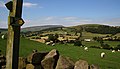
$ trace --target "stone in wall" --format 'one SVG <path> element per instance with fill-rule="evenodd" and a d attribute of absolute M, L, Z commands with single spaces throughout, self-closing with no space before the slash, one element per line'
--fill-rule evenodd
<path fill-rule="evenodd" d="M 57 63 L 56 69 L 74 69 L 74 63 L 70 58 L 62 56 L 60 56 Z"/>
<path fill-rule="evenodd" d="M 80 60 L 76 62 L 75 65 L 74 69 L 88 69 L 88 62 L 84 60 Z"/>
<path fill-rule="evenodd" d="M 90 69 L 100 69 L 98 65 L 94 64 L 92 64 L 91 66 L 90 64 Z"/>
<path fill-rule="evenodd" d="M 35 52 L 31 54 L 27 57 L 28 64 L 29 63 L 30 63 L 34 65 L 41 65 L 41 62 L 45 56 L 48 52 Z"/>
<path fill-rule="evenodd" d="M 59 57 L 59 52 L 55 49 L 54 49 L 50 51 L 41 62 L 42 67 L 45 69 L 55 69 L 56 65 L 57 65 L 57 61 Z"/>
<path fill-rule="evenodd" d="M 26 69 L 26 66 L 27 58 L 19 57 L 19 60 L 18 69 Z"/>
<path fill-rule="evenodd" d="M 34 69 L 35 67 L 35 66 L 31 64 L 27 64 L 26 67 L 26 69 Z"/>

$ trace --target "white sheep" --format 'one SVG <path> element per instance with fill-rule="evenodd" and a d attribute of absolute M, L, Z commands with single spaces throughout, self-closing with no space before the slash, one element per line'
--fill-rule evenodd
<path fill-rule="evenodd" d="M 118 51 L 119 52 L 120 52 L 119 48 Z"/>
<path fill-rule="evenodd" d="M 53 43 L 53 41 L 50 41 L 50 43 Z"/>
<path fill-rule="evenodd" d="M 85 47 L 84 50 L 87 51 L 88 51 L 88 47 Z"/>
<path fill-rule="evenodd" d="M 55 46 L 55 43 L 52 43 L 52 46 Z"/>
<path fill-rule="evenodd" d="M 38 51 L 35 49 L 33 49 L 33 53 L 36 53 Z"/>
<path fill-rule="evenodd" d="M 46 42 L 46 45 L 50 45 L 52 43 L 50 42 Z"/>
<path fill-rule="evenodd" d="M 115 50 L 112 50 L 112 53 L 115 53 Z"/>
<path fill-rule="evenodd" d="M 101 58 L 104 58 L 105 56 L 105 52 L 102 52 L 101 54 Z"/>
<path fill-rule="evenodd" d="M 5 35 L 2 35 L 1 38 L 4 39 L 5 37 Z"/>

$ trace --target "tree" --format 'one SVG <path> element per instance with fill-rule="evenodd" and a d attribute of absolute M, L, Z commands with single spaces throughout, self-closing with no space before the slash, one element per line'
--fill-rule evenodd
<path fill-rule="evenodd" d="M 75 31 L 75 35 L 77 36 L 77 31 Z"/>
<path fill-rule="evenodd" d="M 115 50 L 116 50 L 120 49 L 120 44 L 118 44 L 116 48 L 115 46 Z"/>
<path fill-rule="evenodd" d="M 97 40 L 97 37 L 93 37 L 93 40 Z"/>
<path fill-rule="evenodd" d="M 78 41 L 78 40 L 74 42 L 74 46 L 81 46 L 82 45 L 81 41 Z"/>
<path fill-rule="evenodd" d="M 75 35 L 77 35 L 77 33 L 80 33 L 80 36 L 78 37 L 82 37 L 83 27 L 79 26 L 79 27 L 75 29 Z"/>
<path fill-rule="evenodd" d="M 110 45 L 106 44 L 103 43 L 101 46 L 103 49 L 110 49 Z"/>
<path fill-rule="evenodd" d="M 79 27 L 81 28 L 78 30 L 80 34 L 80 37 L 82 37 L 83 27 Z"/>
<path fill-rule="evenodd" d="M 52 40 L 53 42 L 54 38 L 53 34 L 49 34 L 48 36 L 48 40 Z"/>
<path fill-rule="evenodd" d="M 117 39 L 117 36 L 114 36 L 115 40 Z"/>
<path fill-rule="evenodd" d="M 59 36 L 58 35 L 58 34 L 53 35 L 55 34 L 49 34 L 48 36 L 48 40 L 50 40 L 54 42 L 56 42 L 57 41 Z"/>
<path fill-rule="evenodd" d="M 55 34 L 54 37 L 55 40 L 57 40 L 59 36 L 57 35 L 59 34 Z"/>

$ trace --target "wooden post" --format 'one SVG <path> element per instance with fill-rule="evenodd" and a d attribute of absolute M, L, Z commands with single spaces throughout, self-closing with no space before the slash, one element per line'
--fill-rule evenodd
<path fill-rule="evenodd" d="M 11 1 L 5 4 L 8 9 L 10 12 L 8 18 L 8 33 L 7 42 L 6 57 L 6 69 L 18 69 L 18 63 L 19 53 L 19 49 L 20 35 L 20 29 L 24 22 L 21 17 L 22 15 L 22 8 L 23 0 L 14 0 L 12 1 Z"/>

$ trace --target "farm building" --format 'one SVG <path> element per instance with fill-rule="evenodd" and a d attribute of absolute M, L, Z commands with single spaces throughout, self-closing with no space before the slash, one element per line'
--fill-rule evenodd
<path fill-rule="evenodd" d="M 90 39 L 84 39 L 84 41 L 89 42 L 93 40 Z"/>

